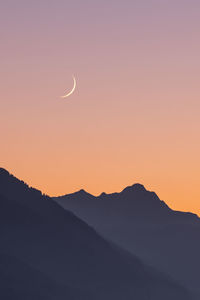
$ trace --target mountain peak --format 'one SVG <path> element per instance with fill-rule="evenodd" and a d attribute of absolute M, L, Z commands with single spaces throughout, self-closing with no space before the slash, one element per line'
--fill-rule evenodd
<path fill-rule="evenodd" d="M 81 189 L 77 192 L 83 194 L 89 194 L 83 189 Z"/>
<path fill-rule="evenodd" d="M 74 195 L 79 195 L 77 196 L 84 197 L 82 196 L 87 197 L 94 197 L 94 196 L 83 189 L 80 189 L 80 190 L 74 193 Z"/>
<path fill-rule="evenodd" d="M 65 197 L 73 199 L 75 198 L 76 199 L 85 199 L 92 198 L 96 197 L 94 196 L 83 189 L 79 189 L 81 190 L 68 194 L 65 194 L 67 195 L 57 197 L 57 198 L 61 198 Z"/>
<path fill-rule="evenodd" d="M 99 197 L 103 197 L 107 195 L 107 193 L 103 192 L 99 195 Z"/>
<path fill-rule="evenodd" d="M 123 189 L 122 193 L 127 192 L 145 192 L 147 191 L 143 185 L 138 183 L 135 184 L 131 185 L 133 186 L 129 186 L 124 189 Z"/>

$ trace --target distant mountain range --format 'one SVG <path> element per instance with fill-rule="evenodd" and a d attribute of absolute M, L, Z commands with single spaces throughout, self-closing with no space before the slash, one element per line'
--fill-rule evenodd
<path fill-rule="evenodd" d="M 51 299 L 62 300 L 120 300 L 124 299 L 129 300 L 135 299 L 140 300 L 188 300 L 195 299 L 193 293 L 177 282 L 161 272 L 147 265 L 138 258 L 103 238 L 91 227 L 70 212 L 64 209 L 54 201 L 37 190 L 29 187 L 23 182 L 11 175 L 5 169 L 0 169 L 0 295 L 0 299 L 7 300 L 47 300 Z"/>
<path fill-rule="evenodd" d="M 171 276 L 182 284 L 198 293 L 200 299 L 200 233 L 200 220 L 197 215 L 190 213 L 175 211 L 169 208 L 165 202 L 161 201 L 155 193 L 147 191 L 142 184 L 136 184 L 126 188 L 122 192 L 109 194 L 103 193 L 100 196 L 96 197 L 82 190 L 75 193 L 55 198 L 53 199 L 66 209 L 72 212 L 90 225 L 107 240 L 111 241 L 135 255 L 148 264 Z"/>

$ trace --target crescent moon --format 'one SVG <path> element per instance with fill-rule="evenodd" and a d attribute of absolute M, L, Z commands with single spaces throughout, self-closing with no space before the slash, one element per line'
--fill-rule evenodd
<path fill-rule="evenodd" d="M 66 98 L 72 94 L 75 90 L 76 86 L 76 80 L 74 76 L 72 76 L 73 78 L 73 83 L 74 81 L 73 86 L 73 87 L 71 91 L 68 93 L 60 97 L 62 98 Z"/>

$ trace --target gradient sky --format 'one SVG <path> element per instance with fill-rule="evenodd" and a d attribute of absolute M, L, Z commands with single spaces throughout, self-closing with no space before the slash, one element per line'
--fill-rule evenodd
<path fill-rule="evenodd" d="M 0 3 L 0 42 L 1 64 L 0 79 L 1 83 L 0 120 L 1 135 L 0 162 L 2 166 L 31 185 L 50 195 L 59 195 L 73 192 L 82 188 L 96 195 L 102 192 L 120 191 L 126 186 L 138 182 L 145 185 L 147 189 L 155 191 L 159 197 L 173 208 L 200 213 L 200 45 L 200 1 L 196 0 L 129 0 L 100 0 L 47 1 L 7 0 Z M 64 100 L 59 97 L 73 86 L 72 73 L 77 77 L 77 88 L 74 94 Z"/>

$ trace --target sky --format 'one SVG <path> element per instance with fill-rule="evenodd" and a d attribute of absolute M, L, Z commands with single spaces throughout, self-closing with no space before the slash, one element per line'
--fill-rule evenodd
<path fill-rule="evenodd" d="M 0 76 L 1 85 L 0 98 L 0 165 L 19 178 L 50 196 L 61 195 L 74 192 L 82 188 L 95 195 L 105 192 L 118 192 L 127 186 L 139 182 L 149 190 L 155 191 L 161 199 L 174 209 L 193 212 L 200 214 L 200 94 L 200 2 L 196 0 L 109 0 L 70 0 L 66 1 L 36 0 L 7 0 L 0 3 L 0 61 L 1 65 Z M 69 97 L 63 100 L 60 96 L 72 89 L 74 75 L 77 81 L 76 91 Z"/>

